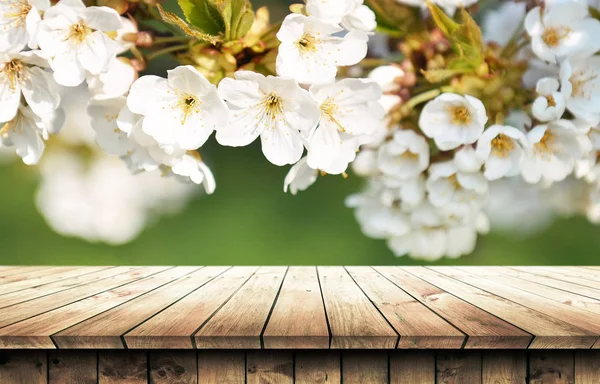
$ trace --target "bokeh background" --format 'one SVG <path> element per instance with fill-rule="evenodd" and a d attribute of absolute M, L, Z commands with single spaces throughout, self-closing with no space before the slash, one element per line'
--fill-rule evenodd
<path fill-rule="evenodd" d="M 162 217 L 150 224 L 144 232 L 130 244 L 114 246 L 61 236 L 51 229 L 37 210 L 35 197 L 39 182 L 39 173 L 16 160 L 0 166 L 2 189 L 0 193 L 0 264 L 93 265 L 105 264 L 118 265 L 200 265 L 223 264 L 304 265 L 310 264 L 327 265 L 398 265 L 427 264 L 422 261 L 394 257 L 383 241 L 370 239 L 362 234 L 351 210 L 344 206 L 344 199 L 361 188 L 362 180 L 352 174 L 346 179 L 331 176 L 323 177 L 307 191 L 294 196 L 282 192 L 283 179 L 289 168 L 275 167 L 263 158 L 258 142 L 246 148 L 220 148 L 213 139 L 202 149 L 202 154 L 217 178 L 217 192 L 209 197 L 200 195 L 191 200 L 182 213 Z M 480 238 L 475 253 L 456 260 L 442 259 L 435 264 L 488 265 L 599 265 L 600 228 L 588 223 L 584 218 L 559 219 L 542 231 L 528 236 L 505 232 L 494 232 Z M 268 4 L 275 17 L 286 14 L 287 1 L 252 2 L 256 6 Z M 162 63 L 152 70 L 160 73 L 168 63 Z"/>

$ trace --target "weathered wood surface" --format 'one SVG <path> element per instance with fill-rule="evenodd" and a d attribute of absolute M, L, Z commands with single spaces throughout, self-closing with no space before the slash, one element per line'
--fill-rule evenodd
<path fill-rule="evenodd" d="M 550 350 L 420 350 L 308 350 L 296 351 L 286 350 L 158 350 L 142 351 L 104 350 L 96 351 L 54 350 L 0 351 L 0 383 L 7 384 L 247 384 L 453 384 L 600 384 L 600 357 L 595 350 L 562 351 Z"/>
<path fill-rule="evenodd" d="M 264 349 L 449 349 L 600 349 L 600 267 L 227 267 L 108 267 L 0 267 L 0 349 Z M 483 352 L 479 374 L 484 381 L 494 382 L 492 377 L 505 375 L 505 366 L 512 366 L 521 375 L 522 369 L 506 355 L 495 360 Z M 577 354 L 575 360 L 592 368 L 573 370 L 575 376 L 599 370 L 597 361 Z M 325 365 L 308 365 L 307 376 L 330 370 L 334 363 L 328 359 Z M 61 365 L 49 365 L 48 374 L 67 374 L 56 369 L 68 366 L 67 360 Z M 448 366 L 466 362 L 454 357 L 448 360 Z M 198 365 L 198 373 L 210 375 Z M 408 369 L 400 363 L 399 369 Z M 392 381 L 393 369 L 388 375 Z"/>

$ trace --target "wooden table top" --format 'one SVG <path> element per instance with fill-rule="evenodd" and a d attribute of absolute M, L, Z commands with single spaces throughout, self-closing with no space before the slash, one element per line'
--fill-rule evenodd
<path fill-rule="evenodd" d="M 0 267 L 0 348 L 69 349 L 193 349 L 461 349 L 579 349 L 600 348 L 600 267 L 214 267 L 41 267 L 7 267 Z"/>

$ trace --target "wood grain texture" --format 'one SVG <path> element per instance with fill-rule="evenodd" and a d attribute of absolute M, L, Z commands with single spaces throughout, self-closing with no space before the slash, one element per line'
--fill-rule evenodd
<path fill-rule="evenodd" d="M 341 353 L 338 351 L 296 351 L 294 356 L 295 372 L 295 384 L 341 384 Z"/>
<path fill-rule="evenodd" d="M 148 384 L 147 356 L 146 352 L 138 351 L 122 351 L 113 350 L 109 351 L 99 351 L 98 368 L 98 384 Z"/>
<path fill-rule="evenodd" d="M 465 339 L 464 334 L 395 285 L 375 270 L 369 267 L 346 267 L 347 270 L 353 279 L 399 334 L 400 338 L 397 348 L 402 349 L 408 348 L 425 349 L 429 348 L 434 349 L 460 349 Z"/>
<path fill-rule="evenodd" d="M 93 348 L 97 349 L 108 348 L 125 348 L 120 337 L 144 321 L 206 283 L 225 271 L 228 267 L 205 267 L 182 277 L 171 283 L 162 286 L 144 295 L 139 296 L 123 304 L 75 325 L 52 336 L 52 338 L 59 348 Z"/>
<path fill-rule="evenodd" d="M 390 384 L 434 384 L 436 377 L 436 360 L 434 351 L 414 351 L 390 351 L 389 372 L 390 370 Z"/>
<path fill-rule="evenodd" d="M 329 333 L 316 267 L 290 267 L 287 273 L 276 303 L 263 336 L 264 347 L 270 349 L 287 349 L 291 348 L 302 349 L 316 348 L 327 349 L 329 345 Z"/>
<path fill-rule="evenodd" d="M 241 351 L 198 351 L 198 384 L 245 384 L 246 376 L 246 361 L 245 352 Z"/>
<path fill-rule="evenodd" d="M 331 348 L 354 349 L 367 348 L 394 349 L 398 340 L 398 335 L 356 284 L 343 267 L 318 267 L 323 297 L 332 335 Z"/>
<path fill-rule="evenodd" d="M 342 354 L 342 382 L 345 384 L 385 384 L 389 382 L 388 373 L 388 351 L 344 351 Z"/>
<path fill-rule="evenodd" d="M 2 308 L 44 296 L 50 295 L 62 291 L 87 284 L 113 276 L 138 269 L 140 267 L 114 267 L 102 269 L 98 271 L 56 281 L 40 286 L 35 286 L 6 294 L 0 295 L 0 308 Z"/>
<path fill-rule="evenodd" d="M 48 362 L 49 384 L 96 384 L 98 381 L 98 356 L 96 351 L 50 351 L 48 354 Z"/>
<path fill-rule="evenodd" d="M 27 285 L 31 281 L 39 281 L 38 278 L 49 276 L 68 271 L 79 269 L 78 267 L 64 266 L 66 267 L 51 267 L 38 269 L 34 268 L 25 269 L 20 273 L 13 273 L 0 277 L 0 291 L 4 291 L 3 293 L 10 292 L 13 287 L 18 287 L 22 285 Z"/>
<path fill-rule="evenodd" d="M 583 278 L 577 276 L 573 276 L 573 274 L 565 273 L 560 269 L 548 269 L 540 267 L 510 267 L 513 269 L 555 279 L 560 281 L 564 281 L 596 289 L 600 289 L 600 282 L 594 280 Z"/>
<path fill-rule="evenodd" d="M 600 351 L 595 350 L 593 351 L 575 351 L 574 362 L 574 378 L 576 384 L 583 383 L 591 383 L 600 382 Z"/>
<path fill-rule="evenodd" d="M 433 310 L 440 316 L 469 336 L 464 348 L 526 348 L 532 340 L 532 336 L 511 324 L 447 292 L 428 282 L 397 267 L 379 267 L 375 268 L 392 282 L 403 289 L 417 299 L 423 305 Z"/>
<path fill-rule="evenodd" d="M 522 351 L 482 351 L 482 384 L 526 384 L 527 376 L 527 359 L 526 352 Z"/>
<path fill-rule="evenodd" d="M 195 351 L 151 351 L 149 354 L 149 384 L 198 384 L 198 376 L 197 357 Z"/>
<path fill-rule="evenodd" d="M 4 351 L 0 350 L 0 383 L 5 384 L 45 384 L 48 382 L 47 371 L 47 356 L 46 351 Z"/>
<path fill-rule="evenodd" d="M 528 347 L 536 349 L 543 348 L 547 349 L 558 348 L 589 348 L 593 345 L 597 338 L 594 332 L 582 329 L 571 324 L 519 304 L 513 301 L 500 297 L 437 272 L 431 269 L 420 267 L 409 267 L 404 269 L 450 293 L 460 297 L 464 300 L 534 335 L 534 339 Z"/>
<path fill-rule="evenodd" d="M 75 324 L 112 308 L 171 282 L 196 270 L 199 267 L 175 267 L 131 283 L 47 312 L 1 329 L 0 330 L 0 348 L 43 348 L 52 349 L 56 348 L 50 336 Z"/>
<path fill-rule="evenodd" d="M 481 352 L 475 351 L 447 351 L 437 353 L 436 365 L 436 383 L 441 384 L 478 384 L 482 382 L 482 367 Z"/>
<path fill-rule="evenodd" d="M 246 384 L 293 384 L 294 380 L 293 369 L 293 353 L 290 351 L 250 351 L 247 353 Z"/>
<path fill-rule="evenodd" d="M 270 312 L 273 307 L 287 269 L 286 267 L 261 267 L 237 293 L 216 312 L 214 316 L 207 321 L 194 336 L 197 348 L 202 349 L 206 348 L 237 349 L 257 349 L 262 347 L 260 338 Z"/>
<path fill-rule="evenodd" d="M 167 267 L 147 267 L 131 271 L 129 267 L 124 267 L 123 272 L 102 280 L 81 286 L 74 287 L 51 295 L 42 297 L 0 309 L 0 327 L 4 327 L 17 322 L 66 305 L 137 280 L 159 272 L 168 269 Z"/>
<path fill-rule="evenodd" d="M 78 276 L 109 268 L 110 267 L 59 267 L 41 271 L 40 270 L 37 277 L 30 277 L 26 279 L 9 283 L 0 283 L 0 295 L 9 293 L 29 288 L 38 288 L 51 283 Z"/>
<path fill-rule="evenodd" d="M 139 326 L 127 333 L 124 337 L 128 347 L 133 349 L 144 348 L 164 348 L 187 349 L 193 348 L 192 335 L 246 282 L 258 268 L 254 267 L 234 267 L 218 277 L 143 323 Z"/>
<path fill-rule="evenodd" d="M 574 351 L 531 351 L 529 359 L 529 372 L 530 384 L 574 384 Z"/>

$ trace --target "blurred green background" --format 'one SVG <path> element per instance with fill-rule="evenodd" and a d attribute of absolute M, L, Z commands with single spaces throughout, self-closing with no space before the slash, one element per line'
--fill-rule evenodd
<path fill-rule="evenodd" d="M 193 200 L 182 214 L 161 218 L 132 243 L 116 247 L 100 244 L 92 244 L 78 239 L 62 237 L 51 230 L 37 211 L 34 202 L 34 195 L 38 182 L 36 172 L 30 172 L 18 161 L 0 168 L 0 178 L 3 186 L 0 199 L 0 264 L 93 265 L 215 265 L 237 264 L 291 265 L 362 265 L 427 264 L 422 261 L 394 257 L 383 241 L 370 239 L 361 233 L 352 211 L 344 206 L 345 197 L 361 188 L 362 180 L 352 175 L 347 179 L 330 176 L 322 178 L 308 190 L 296 196 L 282 193 L 282 183 L 288 167 L 279 168 L 265 161 L 258 142 L 246 148 L 218 147 L 213 138 L 201 151 L 217 178 L 217 191 L 212 197 L 201 196 Z M 597 265 L 600 246 L 600 229 L 581 218 L 558 220 L 545 231 L 526 238 L 494 233 L 480 238 L 475 253 L 456 260 L 443 259 L 435 264 L 488 265 Z M 284 14 L 286 5 L 282 1 L 269 3 L 275 16 Z M 265 3 L 253 2 L 256 7 Z"/>

